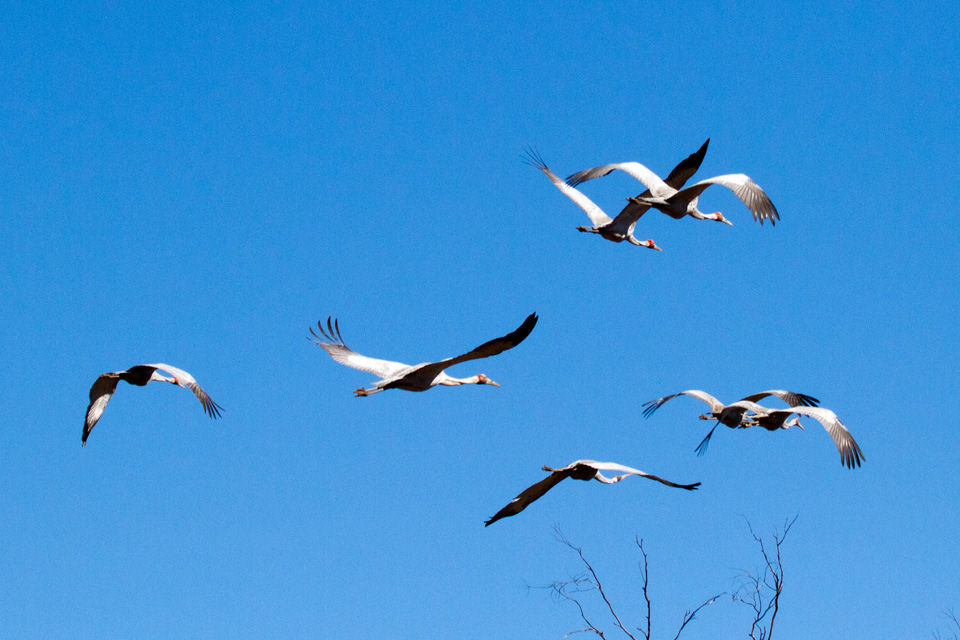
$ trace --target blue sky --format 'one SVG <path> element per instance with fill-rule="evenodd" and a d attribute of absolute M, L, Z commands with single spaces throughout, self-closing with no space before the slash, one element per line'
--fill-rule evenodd
<path fill-rule="evenodd" d="M 575 610 L 536 588 L 579 572 L 576 557 L 555 540 L 555 525 L 596 564 L 625 618 L 642 623 L 634 536 L 643 537 L 650 559 L 655 637 L 671 637 L 684 612 L 761 565 L 745 521 L 766 537 L 798 515 L 784 548 L 785 588 L 776 630 L 779 637 L 929 637 L 945 608 L 960 607 L 956 392 L 960 225 L 956 221 L 960 11 L 941 2 L 793 7 L 760 2 L 631 4 L 371 3 L 356 8 L 279 2 L 143 7 L 133 3 L 6 5 L 1 30 L 0 273 L 5 323 L 0 342 L 9 376 L 0 393 L 9 418 L 0 457 L 0 625 L 8 637 L 506 637 L 557 638 L 581 626 Z M 765 188 L 782 216 L 776 227 L 757 225 L 735 197 L 715 186 L 700 199 L 703 210 L 722 210 L 734 227 L 647 214 L 636 230 L 665 249 L 658 253 L 575 232 L 587 217 L 519 156 L 531 144 L 560 176 L 601 163 L 636 160 L 663 174 L 711 138 L 698 178 L 743 171 Z M 676 399 L 645 421 L 642 402 L 688 388 L 703 388 L 727 401 L 770 387 L 813 394 L 842 418 L 864 450 L 863 468 L 846 470 L 826 433 L 812 420 L 805 431 L 720 430 L 702 459 L 692 452 L 708 428 L 697 400 Z M 346 344 L 371 356 L 417 363 L 452 356 L 513 329 L 533 310 L 542 318 L 526 342 L 497 357 L 450 369 L 458 377 L 483 372 L 503 385 L 351 397 L 372 376 L 340 366 L 303 338 L 318 319 L 337 315 Z M 616 461 L 681 482 L 703 482 L 694 494 L 633 478 L 611 487 L 568 481 L 521 514 L 484 529 L 482 522 L 543 473 L 579 458 Z M 83 450 L 79 443 L 89 387 L 100 373 L 160 360 L 189 370 L 225 411 L 211 422 L 191 394 L 167 385 L 121 386 Z M 682 638 L 737 637 L 749 628 L 749 610 L 724 600 L 703 610 Z M 611 175 L 581 188 L 610 214 L 643 189 L 627 175 Z"/>

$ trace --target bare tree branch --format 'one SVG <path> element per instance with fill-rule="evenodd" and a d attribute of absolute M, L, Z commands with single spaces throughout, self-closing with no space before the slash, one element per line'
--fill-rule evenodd
<path fill-rule="evenodd" d="M 951 635 L 944 637 L 941 633 L 939 629 L 935 630 L 932 635 L 937 640 L 960 640 L 960 621 L 952 610 L 945 610 L 942 614 L 952 622 L 951 627 L 955 630 L 951 630 Z"/>
<path fill-rule="evenodd" d="M 644 636 L 646 640 L 650 640 L 651 634 L 651 601 L 648 594 L 648 557 L 643 546 L 643 540 L 635 535 L 635 542 L 641 552 L 643 560 L 642 566 L 639 566 L 642 580 L 642 592 L 645 600 L 647 613 L 646 620 L 646 631 L 638 627 L 638 629 Z"/>
<path fill-rule="evenodd" d="M 792 520 L 786 522 L 782 533 L 774 532 L 775 554 L 769 552 L 763 539 L 756 534 L 747 520 L 748 530 L 760 547 L 765 566 L 759 576 L 744 571 L 741 578 L 744 582 L 733 595 L 733 599 L 744 603 L 754 611 L 754 616 L 748 637 L 754 640 L 771 640 L 776 617 L 779 610 L 779 599 L 782 592 L 784 575 L 782 562 L 781 547 L 789 531 L 797 519 L 796 515 Z M 764 621 L 769 614 L 769 621 L 765 626 Z"/>
<path fill-rule="evenodd" d="M 625 626 L 603 587 L 598 575 L 579 547 L 572 544 L 559 529 L 554 528 L 558 540 L 576 553 L 586 569 L 585 572 L 566 581 L 556 582 L 550 586 L 555 595 L 574 603 L 586 627 L 570 632 L 563 637 L 566 638 L 581 633 L 590 632 L 606 640 L 605 633 L 589 619 L 582 604 L 574 595 L 596 590 L 600 596 L 620 631 L 631 640 L 639 640 Z M 645 640 L 651 640 L 651 602 L 648 591 L 648 557 L 641 538 L 635 536 L 635 541 L 641 553 L 643 561 L 638 566 L 642 581 L 642 591 L 647 609 L 647 618 L 646 629 L 639 627 L 635 628 L 643 635 Z M 713 603 L 722 593 L 705 601 L 693 610 L 685 612 L 681 625 L 674 639 L 678 639 L 683 629 L 703 607 Z"/>
<path fill-rule="evenodd" d="M 558 539 L 564 544 L 576 552 L 590 574 L 593 583 L 621 631 L 632 640 L 638 640 L 635 636 L 628 631 L 621 621 L 612 604 L 608 598 L 596 573 L 592 566 L 583 555 L 581 548 L 574 546 L 562 533 L 559 529 L 555 529 Z M 579 601 L 576 605 L 580 608 L 581 614 L 587 624 L 594 628 L 586 619 L 580 606 Z M 604 638 L 603 634 L 597 631 L 598 635 Z"/>
<path fill-rule="evenodd" d="M 706 606 L 714 603 L 716 599 L 725 594 L 725 592 L 713 596 L 694 609 L 695 610 L 685 612 L 682 622 L 673 640 L 678 640 L 679 637 L 684 627 L 695 618 L 696 613 Z"/>

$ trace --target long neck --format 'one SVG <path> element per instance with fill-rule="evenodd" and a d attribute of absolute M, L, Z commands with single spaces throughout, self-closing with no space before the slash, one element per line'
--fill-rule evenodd
<path fill-rule="evenodd" d="M 450 386 L 458 386 L 468 384 L 479 384 L 479 376 L 473 376 L 466 378 L 457 378 L 450 376 L 443 372 L 435 383 L 439 385 Z"/>
<path fill-rule="evenodd" d="M 176 378 L 171 377 L 167 377 L 162 375 L 156 371 L 154 371 L 151 376 L 149 381 L 157 381 L 168 382 L 172 384 L 177 384 Z"/>

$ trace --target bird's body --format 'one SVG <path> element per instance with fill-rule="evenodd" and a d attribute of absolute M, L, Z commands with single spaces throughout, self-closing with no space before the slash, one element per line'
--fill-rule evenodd
<path fill-rule="evenodd" d="M 523 510 L 531 503 L 541 497 L 553 487 L 567 477 L 584 481 L 595 480 L 607 484 L 612 484 L 633 475 L 644 477 L 657 481 L 668 486 L 690 490 L 696 489 L 701 483 L 685 484 L 678 484 L 643 471 L 612 462 L 599 462 L 591 460 L 578 460 L 562 468 L 543 467 L 550 475 L 524 490 L 509 503 L 484 523 L 486 527 L 499 519 L 515 515 Z M 620 474 L 609 478 L 601 474 L 600 470 L 621 472 Z"/>
<path fill-rule="evenodd" d="M 604 176 L 615 170 L 622 170 L 647 186 L 649 195 L 642 194 L 628 199 L 632 203 L 627 205 L 620 215 L 635 211 L 637 207 L 653 207 L 676 219 L 687 216 L 703 220 L 713 220 L 732 225 L 720 212 L 704 213 L 698 209 L 698 199 L 704 190 L 714 184 L 728 187 L 751 211 L 754 218 L 762 224 L 768 219 L 773 225 L 780 215 L 766 193 L 746 174 L 726 174 L 702 180 L 688 187 L 681 189 L 667 183 L 645 166 L 637 162 L 624 162 L 599 166 L 578 172 L 567 178 L 566 184 L 571 188 L 585 181 Z"/>
<path fill-rule="evenodd" d="M 701 455 L 704 453 L 717 425 L 722 424 L 730 428 L 739 428 L 752 425 L 748 424 L 748 413 L 770 411 L 755 402 L 769 396 L 775 396 L 792 406 L 816 406 L 819 401 L 814 397 L 804 394 L 783 390 L 775 389 L 761 392 L 747 396 L 736 402 L 726 405 L 710 394 L 701 390 L 687 390 L 644 403 L 643 417 L 649 417 L 666 402 L 681 395 L 685 395 L 699 399 L 710 406 L 710 413 L 701 415 L 699 419 L 714 419 L 718 421 L 701 442 L 695 450 Z"/>
<path fill-rule="evenodd" d="M 619 216 L 615 219 L 610 218 L 604 211 L 585 195 L 574 187 L 568 185 L 549 169 L 537 152 L 532 149 L 527 149 L 524 161 L 543 172 L 558 189 L 584 211 L 590 219 L 593 226 L 589 227 L 581 226 L 576 228 L 582 232 L 595 233 L 608 240 L 619 243 L 625 241 L 636 246 L 642 246 L 659 251 L 661 250 L 652 239 L 640 241 L 633 234 L 633 230 L 640 215 L 632 216 Z"/>
<path fill-rule="evenodd" d="M 90 402 L 88 406 L 82 438 L 83 447 L 90 433 L 102 415 L 120 380 L 136 386 L 144 386 L 152 381 L 168 382 L 189 390 L 199 399 L 205 412 L 212 418 L 219 418 L 222 408 L 211 399 L 188 372 L 166 364 L 159 363 L 136 365 L 127 370 L 101 374 L 90 389 Z M 157 372 L 158 368 L 168 373 L 173 377 L 166 377 Z"/>
<path fill-rule="evenodd" d="M 312 341 L 322 347 L 333 359 L 341 364 L 377 375 L 382 378 L 369 388 L 360 388 L 354 391 L 355 396 L 366 396 L 388 389 L 400 389 L 410 391 L 424 391 L 438 385 L 453 386 L 468 384 L 479 384 L 500 385 L 481 374 L 467 378 L 455 378 L 445 373 L 446 368 L 465 361 L 492 356 L 514 347 L 525 339 L 536 325 L 538 318 L 534 312 L 513 332 L 485 343 L 465 354 L 435 362 L 427 362 L 414 365 L 368 357 L 357 353 L 345 345 L 339 330 L 338 322 L 328 317 L 326 330 L 322 322 L 318 322 L 319 336 L 311 327 Z"/>

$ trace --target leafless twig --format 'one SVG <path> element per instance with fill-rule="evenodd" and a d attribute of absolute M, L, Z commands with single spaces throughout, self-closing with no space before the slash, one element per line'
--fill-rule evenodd
<path fill-rule="evenodd" d="M 781 551 L 781 546 L 797 518 L 796 516 L 786 523 L 782 533 L 774 532 L 775 551 L 772 555 L 761 537 L 756 534 L 749 522 L 747 522 L 751 535 L 759 545 L 765 566 L 759 576 L 746 572 L 741 575 L 743 583 L 733 595 L 733 599 L 744 603 L 753 609 L 754 616 L 748 637 L 754 640 L 771 640 L 776 617 L 779 609 L 779 599 L 783 589 L 784 579 Z M 765 622 L 769 613 L 769 621 L 765 626 Z"/>
<path fill-rule="evenodd" d="M 591 591 L 597 591 L 614 620 L 619 630 L 631 640 L 639 639 L 626 628 L 608 596 L 596 572 L 579 547 L 572 544 L 559 529 L 555 529 L 558 540 L 577 553 L 587 571 L 566 581 L 554 583 L 551 587 L 555 595 L 574 603 L 586 627 L 569 632 L 564 638 L 588 632 L 606 640 L 605 633 L 590 620 L 583 606 L 575 594 Z M 648 591 L 648 557 L 641 538 L 636 537 L 635 541 L 642 555 L 642 562 L 639 567 L 642 583 L 642 590 L 647 610 L 646 628 L 636 627 L 645 640 L 651 640 L 651 602 Z M 691 611 L 685 612 L 681 625 L 674 639 L 678 639 L 683 629 L 703 607 L 713 603 L 720 594 L 712 597 Z"/>
<path fill-rule="evenodd" d="M 673 640 L 678 640 L 679 637 L 683 629 L 688 623 L 694 619 L 696 614 L 703 608 L 708 605 L 713 604 L 720 596 L 725 595 L 725 591 L 721 593 L 713 596 L 691 611 L 685 612 L 684 617 L 676 635 Z"/>
<path fill-rule="evenodd" d="M 943 615 L 951 621 L 951 628 L 949 636 L 943 636 L 939 629 L 933 632 L 933 637 L 937 640 L 960 640 L 960 620 L 952 610 L 945 610 Z"/>
<path fill-rule="evenodd" d="M 628 631 L 621 621 L 605 592 L 597 574 L 590 563 L 584 556 L 581 549 L 572 544 L 562 533 L 559 529 L 555 529 L 558 539 L 564 544 L 577 553 L 590 575 L 590 579 L 594 588 L 597 590 L 615 621 L 620 630 L 626 635 L 633 640 L 638 640 L 635 636 Z M 557 589 L 558 594 L 576 603 L 580 611 L 581 616 L 588 625 L 589 629 L 601 637 L 605 637 L 586 617 L 582 607 L 576 599 L 570 597 L 565 593 L 564 586 L 570 583 L 563 583 L 558 591 Z"/>
<path fill-rule="evenodd" d="M 651 628 L 651 601 L 648 594 L 648 557 L 643 546 L 643 540 L 635 535 L 635 542 L 642 554 L 643 562 L 639 567 L 643 583 L 642 590 L 646 605 L 647 614 L 646 619 L 646 629 L 644 630 L 638 627 L 638 629 L 644 636 L 646 640 L 650 640 Z"/>

